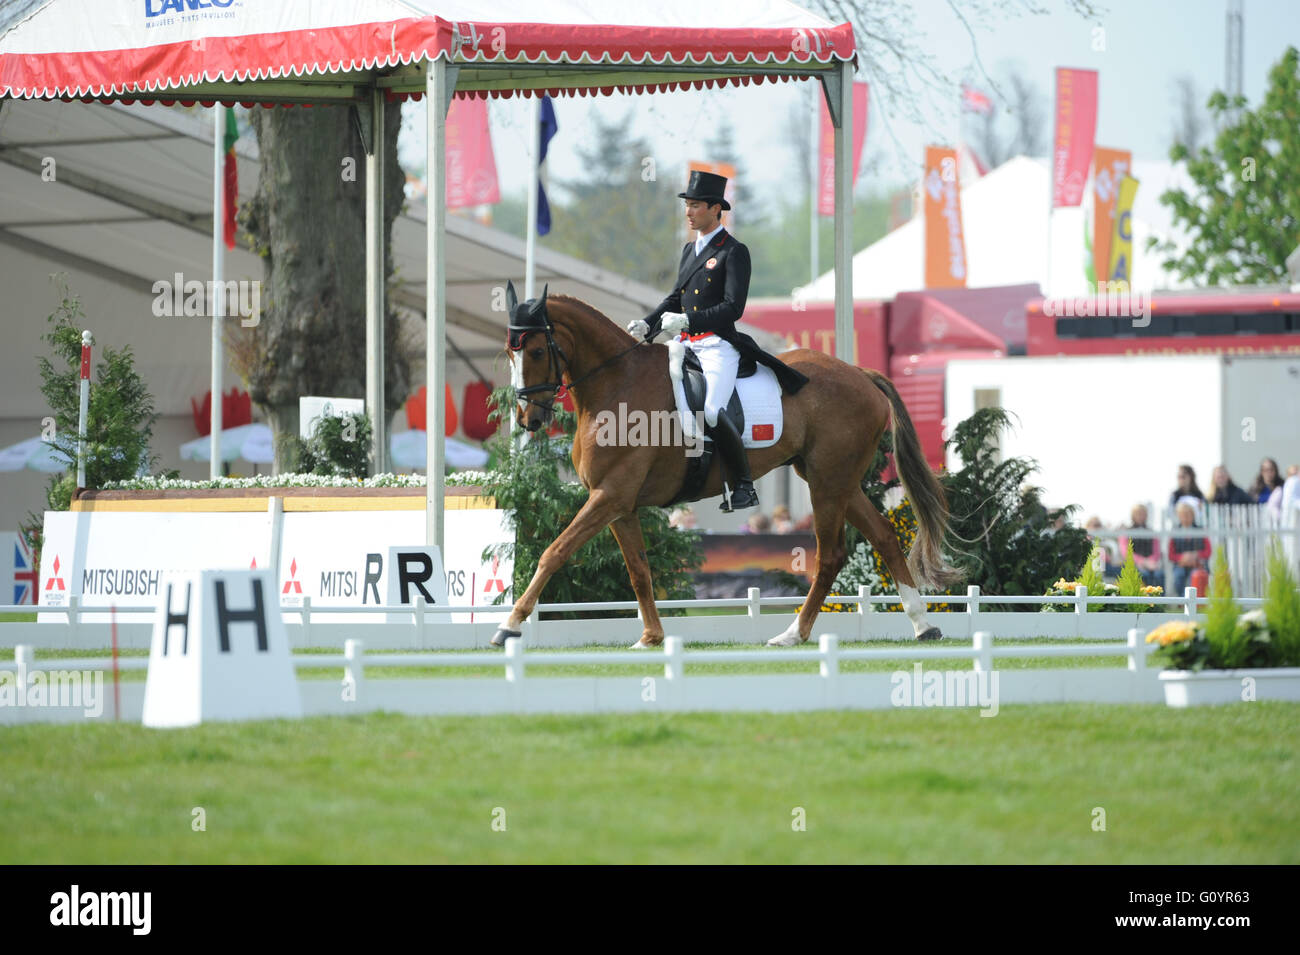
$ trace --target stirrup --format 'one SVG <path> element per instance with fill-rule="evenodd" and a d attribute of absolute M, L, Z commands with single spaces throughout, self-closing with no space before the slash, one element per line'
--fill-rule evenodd
<path fill-rule="evenodd" d="M 759 499 L 751 481 L 740 481 L 734 489 L 728 494 L 724 486 L 723 500 L 719 509 L 726 513 L 759 506 Z"/>

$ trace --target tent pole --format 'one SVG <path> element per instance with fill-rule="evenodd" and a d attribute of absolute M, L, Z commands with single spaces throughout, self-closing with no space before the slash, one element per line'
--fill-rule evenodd
<path fill-rule="evenodd" d="M 218 103 L 214 105 L 212 261 L 213 265 L 211 347 L 210 478 L 214 480 L 223 476 L 221 441 L 223 425 L 223 370 L 224 360 L 222 339 L 224 306 L 224 165 L 225 107 Z"/>
<path fill-rule="evenodd" d="M 821 167 L 820 142 L 822 87 L 820 82 L 814 81 L 809 83 L 812 93 L 812 110 L 811 159 L 810 164 L 812 172 L 810 187 L 810 284 L 816 281 L 819 275 L 819 218 Z"/>
<path fill-rule="evenodd" d="M 383 243 L 384 231 L 384 165 L 385 161 L 384 136 L 384 93 L 377 85 L 371 89 L 371 149 L 366 158 L 365 226 L 366 230 L 366 411 L 371 421 L 371 474 L 387 472 L 387 418 L 385 412 L 385 264 Z"/>
<path fill-rule="evenodd" d="M 448 90 L 447 59 L 435 56 L 426 65 L 427 189 L 426 317 L 427 321 L 426 353 L 427 385 L 426 408 L 427 476 L 426 499 L 426 545 L 443 549 L 444 537 L 445 427 L 445 363 L 446 313 L 445 280 L 446 240 L 445 133 Z"/>
<path fill-rule="evenodd" d="M 539 181 L 541 130 L 540 126 L 541 114 L 541 92 L 529 99 L 529 115 L 528 126 L 531 135 L 529 155 L 530 161 L 529 191 L 528 195 L 525 246 L 525 282 L 524 301 L 535 297 L 535 258 L 539 201 L 538 191 Z"/>
<path fill-rule="evenodd" d="M 856 344 L 854 340 L 852 272 L 852 201 L 853 171 L 851 167 L 853 128 L 854 62 L 847 59 L 839 64 L 840 78 L 838 93 L 840 103 L 839 120 L 834 137 L 835 163 L 835 337 L 836 357 L 851 364 L 855 362 Z"/>

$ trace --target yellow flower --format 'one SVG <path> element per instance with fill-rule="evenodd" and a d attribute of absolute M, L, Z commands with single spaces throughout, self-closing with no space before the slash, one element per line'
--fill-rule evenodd
<path fill-rule="evenodd" d="M 1146 638 L 1147 643 L 1157 643 L 1162 647 L 1167 647 L 1171 644 L 1185 642 L 1194 638 L 1197 632 L 1197 624 L 1176 621 L 1164 624 L 1149 633 Z"/>

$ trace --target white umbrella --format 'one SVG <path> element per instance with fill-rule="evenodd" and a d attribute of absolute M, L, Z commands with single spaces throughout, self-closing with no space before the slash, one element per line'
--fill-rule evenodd
<path fill-rule="evenodd" d="M 427 445 L 426 432 L 421 429 L 412 429 L 408 431 L 390 434 L 390 451 L 394 466 L 413 469 L 427 467 Z M 446 459 L 451 466 L 458 468 L 482 468 L 488 463 L 489 452 L 473 445 L 448 438 L 445 439 Z"/>
<path fill-rule="evenodd" d="M 36 437 L 0 450 L 0 471 L 16 472 L 25 468 L 48 473 L 53 473 L 67 470 L 71 466 L 67 460 L 47 445 L 42 438 Z"/>
<path fill-rule="evenodd" d="M 222 430 L 221 445 L 223 461 L 230 462 L 240 458 L 252 463 L 269 463 L 273 461 L 273 446 L 271 429 L 266 424 L 255 423 Z M 183 444 L 180 449 L 181 460 L 208 461 L 211 455 L 211 439 L 205 436 Z"/>

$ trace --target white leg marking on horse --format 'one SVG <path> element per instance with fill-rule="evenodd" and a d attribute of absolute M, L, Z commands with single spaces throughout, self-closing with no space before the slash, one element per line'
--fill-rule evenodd
<path fill-rule="evenodd" d="M 931 626 L 926 618 L 926 605 L 916 588 L 900 584 L 898 590 L 905 611 L 914 628 L 915 635 L 919 635 Z"/>
<path fill-rule="evenodd" d="M 799 634 L 798 616 L 796 615 L 795 619 L 784 632 L 768 641 L 766 645 L 775 647 L 782 646 L 796 646 L 805 642 Z"/>

